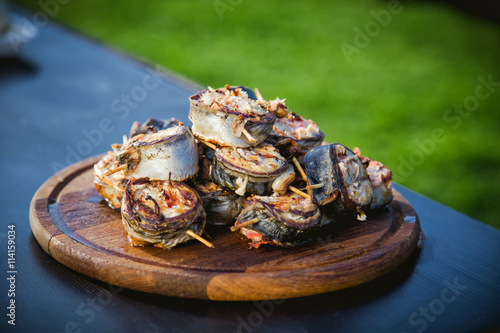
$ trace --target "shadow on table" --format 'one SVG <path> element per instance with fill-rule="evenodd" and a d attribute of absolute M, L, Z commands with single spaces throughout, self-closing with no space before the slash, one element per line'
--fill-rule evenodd
<path fill-rule="evenodd" d="M 38 69 L 31 63 L 20 58 L 0 58 L 0 87 L 7 86 L 17 79 L 28 77 L 31 77 L 37 74 Z"/>
<path fill-rule="evenodd" d="M 15 57 L 9 57 L 5 58 L 0 58 L 0 77 L 4 75 L 11 77 L 14 74 L 18 74 L 31 75 L 36 74 L 37 68 L 32 64 L 25 60 L 21 58 Z"/>
<path fill-rule="evenodd" d="M 102 328 L 105 322 L 119 323 L 120 327 L 114 327 L 126 331 L 136 329 L 147 329 L 150 333 L 163 331 L 167 327 L 179 327 L 189 331 L 201 331 L 208 332 L 215 330 L 246 332 L 260 331 L 287 332 L 307 332 L 310 325 L 318 326 L 322 324 L 317 322 L 326 313 L 341 313 L 338 318 L 330 316 L 328 323 L 324 323 L 326 329 L 336 322 L 342 320 L 342 316 L 349 315 L 349 309 L 374 302 L 396 290 L 411 274 L 418 260 L 419 251 L 415 252 L 407 261 L 395 270 L 377 279 L 362 285 L 339 291 L 318 295 L 293 299 L 255 302 L 229 302 L 185 299 L 145 293 L 126 289 L 119 290 L 100 281 L 78 274 L 55 261 L 42 250 L 35 239 L 31 235 L 30 249 L 39 270 L 50 276 L 61 293 L 68 293 L 75 300 L 75 318 L 67 318 L 85 330 Z M 91 310 L 92 306 L 86 306 L 87 300 L 94 300 L 95 310 L 92 316 L 85 312 Z M 101 296 L 101 304 L 98 300 L 99 295 L 107 295 L 108 299 Z M 163 315 L 158 318 L 158 312 Z M 114 290 L 113 294 L 108 290 Z M 82 300 L 79 305 L 78 300 Z"/>

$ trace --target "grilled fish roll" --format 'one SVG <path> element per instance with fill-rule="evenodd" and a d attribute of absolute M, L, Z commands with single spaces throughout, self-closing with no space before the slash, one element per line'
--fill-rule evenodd
<path fill-rule="evenodd" d="M 359 213 L 358 219 L 363 220 L 366 218 L 363 211 L 368 209 L 373 195 L 373 188 L 369 177 L 359 157 L 346 147 L 336 143 L 315 148 L 304 157 L 305 162 L 306 172 L 310 185 L 323 184 L 323 188 L 313 190 L 313 201 L 322 205 L 325 214 L 332 216 L 336 214 L 344 215 L 354 213 Z M 325 196 L 329 199 L 322 201 L 317 201 Z M 335 195 L 335 186 L 337 189 L 337 195 Z"/>
<path fill-rule="evenodd" d="M 123 195 L 121 212 L 123 224 L 133 245 L 140 246 L 153 244 L 158 247 L 169 249 L 180 243 L 186 242 L 193 238 L 186 233 L 187 229 L 199 235 L 203 232 L 205 224 L 205 215 L 202 202 L 197 193 L 187 185 L 181 182 L 171 181 L 154 181 L 143 178 L 129 182 Z"/>
<path fill-rule="evenodd" d="M 211 176 L 214 182 L 221 187 L 235 191 L 236 194 L 243 196 L 247 193 L 261 195 L 269 195 L 274 191 L 282 194 L 286 193 L 288 186 L 295 178 L 295 172 L 292 166 L 288 164 L 287 160 L 279 154 L 279 150 L 267 144 L 263 144 L 258 147 L 252 148 L 245 148 L 223 147 L 216 149 L 214 158 L 212 162 Z"/>
<path fill-rule="evenodd" d="M 312 201 L 294 193 L 291 193 L 284 196 L 273 195 L 268 197 L 262 196 L 253 196 L 248 199 L 243 201 L 243 210 L 238 217 L 235 225 L 256 219 L 258 221 L 250 225 L 241 228 L 240 232 L 252 241 L 249 247 L 258 247 L 262 244 L 267 243 L 276 245 L 291 246 L 302 244 L 310 240 L 317 232 L 320 226 L 322 215 L 318 208 Z"/>
<path fill-rule="evenodd" d="M 268 136 L 276 119 L 276 115 L 262 106 L 260 102 L 248 97 L 247 92 L 241 88 L 237 87 L 230 87 L 226 86 L 225 88 L 204 90 L 190 97 L 190 105 L 189 118 L 193 124 L 192 129 L 195 136 L 201 140 L 223 146 L 244 147 L 256 146 L 263 142 Z"/>
<path fill-rule="evenodd" d="M 213 182 L 209 182 L 204 184 L 195 183 L 194 188 L 198 193 L 203 202 L 204 210 L 205 210 L 207 223 L 213 225 L 228 225 L 234 223 L 235 219 L 242 210 L 242 206 L 241 204 L 243 197 L 236 195 L 234 192 L 222 189 Z"/>
<path fill-rule="evenodd" d="M 130 138 L 140 134 L 148 134 L 160 131 L 174 126 L 177 126 L 181 123 L 173 117 L 169 120 L 163 120 L 152 118 L 146 120 L 142 125 L 137 121 L 134 122 L 130 130 L 129 137 Z"/>
<path fill-rule="evenodd" d="M 305 165 L 305 172 L 310 185 L 323 184 L 323 186 L 311 190 L 313 202 L 320 206 L 324 206 L 334 201 L 337 197 L 339 193 L 339 187 L 338 164 L 335 152 L 330 145 L 322 145 L 315 148 L 305 155 L 304 159 Z"/>
<path fill-rule="evenodd" d="M 337 211 L 342 212 L 349 210 L 362 213 L 362 211 L 368 209 L 373 195 L 373 188 L 369 177 L 358 156 L 346 147 L 339 144 L 333 145 L 336 152 L 337 161 L 340 179 L 340 189 L 341 197 L 336 200 Z"/>
<path fill-rule="evenodd" d="M 103 197 L 111 208 L 119 209 L 121 206 L 121 202 L 123 194 L 123 190 L 128 182 L 124 169 L 108 175 L 106 174 L 120 166 L 116 159 L 116 151 L 110 151 L 94 165 L 94 184 L 100 196 Z"/>
<path fill-rule="evenodd" d="M 194 176 L 198 171 L 198 148 L 193 136 L 189 128 L 180 122 L 174 122 L 167 128 L 154 133 L 144 134 L 139 134 L 130 139 L 121 149 L 118 153 L 117 158 L 120 164 L 126 164 L 130 177 L 137 178 L 141 178 L 146 177 L 151 179 L 164 180 L 168 179 L 181 181 Z"/>
<path fill-rule="evenodd" d="M 322 143 L 325 135 L 312 120 L 307 120 L 301 116 L 289 111 L 287 117 L 276 119 L 272 130 L 266 141 L 267 142 L 278 148 L 283 156 L 289 159 L 294 155 L 300 161 L 306 153 Z"/>

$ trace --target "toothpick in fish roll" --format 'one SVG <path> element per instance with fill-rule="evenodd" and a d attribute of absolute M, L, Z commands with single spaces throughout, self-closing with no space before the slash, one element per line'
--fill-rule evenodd
<path fill-rule="evenodd" d="M 279 152 L 276 148 L 268 144 L 261 144 L 260 146 L 252 148 L 221 147 L 216 149 L 214 158 L 212 162 L 211 176 L 214 182 L 221 187 L 236 191 L 234 192 L 242 197 L 245 193 L 261 195 L 268 195 L 274 192 L 285 194 L 289 185 L 295 178 L 295 172 L 293 168 Z"/>
<path fill-rule="evenodd" d="M 117 157 L 120 164 L 126 164 L 129 176 L 135 178 L 141 178 L 146 177 L 150 179 L 163 180 L 169 179 L 180 181 L 193 177 L 198 171 L 198 154 L 197 145 L 189 128 L 179 121 L 172 121 L 169 127 L 163 130 L 146 134 L 139 134 L 131 138 L 120 150 Z"/>
<path fill-rule="evenodd" d="M 312 201 L 294 193 L 290 193 L 280 196 L 275 194 L 271 196 L 252 196 L 243 201 L 243 210 L 238 217 L 234 227 L 230 229 L 234 231 L 239 229 L 242 234 L 251 240 L 250 247 L 258 248 L 262 244 L 268 244 L 284 246 L 294 246 L 308 242 L 319 231 L 322 216 L 321 211 Z"/>
<path fill-rule="evenodd" d="M 123 224 L 128 234 L 131 243 L 136 246 L 153 245 L 163 248 L 168 249 L 194 238 L 189 235 L 189 231 L 201 236 L 205 225 L 205 214 L 201 200 L 197 193 L 187 185 L 181 182 L 173 181 L 168 181 L 149 180 L 145 178 L 129 181 L 123 195 L 121 212 Z"/>
<path fill-rule="evenodd" d="M 209 142 L 219 146 L 245 147 L 256 146 L 263 142 L 269 135 L 277 116 L 272 111 L 277 108 L 279 103 L 275 105 L 263 106 L 262 103 L 249 97 L 247 91 L 239 87 L 230 87 L 227 85 L 223 88 L 215 89 L 209 88 L 190 97 L 190 105 L 189 118 L 193 124 L 192 129 L 194 135 L 203 141 Z"/>

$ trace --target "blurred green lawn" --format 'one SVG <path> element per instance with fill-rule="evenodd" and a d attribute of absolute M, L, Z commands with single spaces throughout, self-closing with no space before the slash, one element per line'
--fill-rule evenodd
<path fill-rule="evenodd" d="M 394 171 L 394 181 L 498 228 L 500 224 L 495 207 L 500 195 L 499 163 L 500 85 L 478 88 L 481 83 L 478 78 L 500 82 L 500 27 L 466 15 L 448 6 L 429 2 L 402 2 L 398 12 L 385 17 L 384 26 L 377 22 L 371 12 L 387 11 L 387 3 L 379 0 L 305 1 L 236 0 L 180 1 L 70 1 L 64 5 L 52 6 L 56 0 L 42 0 L 38 2 L 19 0 L 14 2 L 53 15 L 55 19 L 120 49 L 172 70 L 205 86 L 219 87 L 227 83 L 258 87 L 266 98 L 285 97 L 292 110 L 316 121 L 326 134 L 326 140 L 361 147 L 363 154 L 383 162 Z M 452 109 L 465 103 L 472 111 L 460 114 Z M 369 33 L 363 41 L 357 29 Z M 342 50 L 342 46 L 352 51 L 348 57 Z"/>

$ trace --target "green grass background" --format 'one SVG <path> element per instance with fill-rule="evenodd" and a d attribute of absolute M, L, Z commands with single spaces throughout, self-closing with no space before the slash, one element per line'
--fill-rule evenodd
<path fill-rule="evenodd" d="M 155 64 L 159 64 L 205 86 L 219 87 L 227 83 L 258 87 L 266 98 L 285 97 L 292 110 L 316 121 L 326 134 L 326 140 L 360 147 L 363 154 L 383 162 L 394 171 L 394 181 L 498 228 L 500 223 L 496 210 L 500 192 L 499 162 L 500 86 L 466 118 L 462 116 L 460 126 L 452 127 L 455 123 L 444 121 L 446 111 L 475 93 L 479 75 L 500 83 L 500 26 L 475 18 L 446 5 L 430 2 L 401 2 L 402 12 L 391 15 L 391 22 L 371 37 L 369 43 L 347 59 L 341 49 L 342 42 L 355 46 L 356 27 L 363 30 L 374 21 L 371 11 L 387 10 L 387 3 L 379 0 L 337 1 L 281 1 L 261 0 L 133 1 L 73 0 L 58 7 L 54 18 L 95 38 Z M 435 129 L 443 129 L 446 139 L 423 153 L 418 143 L 430 140 Z M 39 4 L 53 4 L 55 0 L 27 1 L 12 1 L 37 11 L 48 11 Z M 411 157 L 420 157 L 410 173 L 403 166 Z"/>

